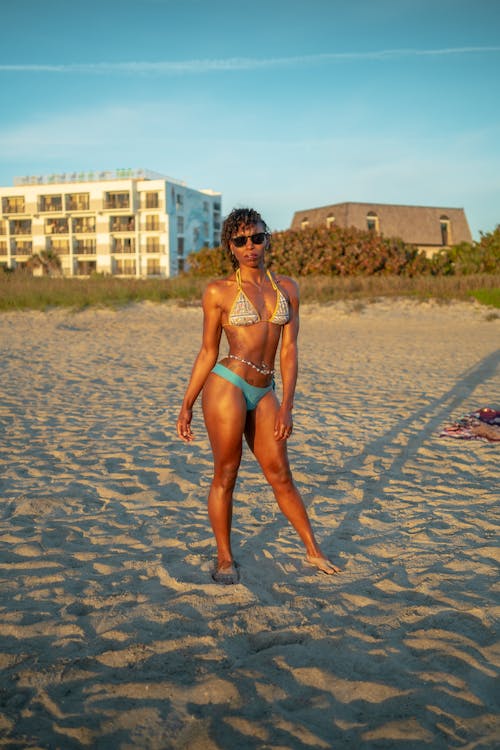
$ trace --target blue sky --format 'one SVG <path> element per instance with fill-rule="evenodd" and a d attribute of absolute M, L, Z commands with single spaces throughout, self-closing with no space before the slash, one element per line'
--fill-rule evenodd
<path fill-rule="evenodd" d="M 0 185 L 10 185 L 16 175 L 142 167 L 186 181 L 191 187 L 215 189 L 223 193 L 223 213 L 235 206 L 250 205 L 259 209 L 273 230 L 289 227 L 294 211 L 342 201 L 355 201 L 465 207 L 474 238 L 500 224 L 500 2 L 496 0 L 275 0 L 245 2 L 217 0 L 88 0 L 81 4 L 58 0 L 2 2 L 2 43 L 0 50 Z"/>

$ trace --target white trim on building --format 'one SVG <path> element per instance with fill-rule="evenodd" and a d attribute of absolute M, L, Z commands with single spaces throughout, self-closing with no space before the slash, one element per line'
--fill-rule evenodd
<path fill-rule="evenodd" d="M 168 277 L 176 275 L 184 269 L 187 256 L 207 246 L 212 247 L 220 245 L 221 223 L 221 194 L 210 190 L 196 190 L 179 181 L 143 170 L 107 172 L 16 178 L 13 187 L 0 187 L 0 264 L 12 268 L 25 265 L 31 257 L 45 251 L 53 251 L 60 257 L 64 276 L 84 276 L 94 273 L 139 277 L 154 276 Z"/>

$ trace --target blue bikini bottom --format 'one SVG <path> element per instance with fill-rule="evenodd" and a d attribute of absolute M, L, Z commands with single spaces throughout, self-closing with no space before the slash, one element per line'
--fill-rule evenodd
<path fill-rule="evenodd" d="M 228 368 L 218 362 L 214 367 L 212 371 L 227 381 L 238 387 L 242 392 L 246 402 L 247 410 L 254 410 L 263 396 L 275 387 L 274 381 L 266 387 L 257 387 L 250 384 L 238 375 Z"/>

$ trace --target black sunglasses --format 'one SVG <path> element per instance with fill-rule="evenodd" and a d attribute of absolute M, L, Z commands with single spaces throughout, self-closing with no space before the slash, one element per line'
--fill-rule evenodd
<path fill-rule="evenodd" d="M 267 236 L 267 232 L 260 232 L 252 235 L 246 236 L 238 236 L 231 238 L 230 242 L 239 248 L 245 247 L 248 239 L 250 239 L 253 245 L 260 245 L 264 243 Z"/>

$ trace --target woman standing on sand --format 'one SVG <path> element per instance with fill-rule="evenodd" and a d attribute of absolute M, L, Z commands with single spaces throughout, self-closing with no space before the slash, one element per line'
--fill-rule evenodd
<path fill-rule="evenodd" d="M 284 276 L 274 277 L 265 267 L 265 252 L 271 242 L 268 228 L 258 212 L 252 209 L 234 209 L 224 222 L 222 232 L 222 246 L 230 255 L 235 272 L 226 279 L 209 283 L 203 295 L 204 322 L 201 348 L 195 361 L 177 422 L 177 435 L 187 443 L 194 439 L 191 429 L 192 408 L 201 390 L 203 414 L 214 458 L 214 475 L 208 499 L 208 512 L 217 545 L 218 561 L 212 576 L 217 583 L 234 584 L 240 579 L 232 553 L 230 539 L 234 488 L 241 459 L 243 435 L 257 459 L 282 511 L 298 533 L 306 549 L 306 561 L 328 575 L 340 571 L 322 553 L 315 539 L 307 513 L 290 471 L 286 442 L 292 431 L 292 411 L 298 368 L 297 340 L 299 324 L 299 302 L 297 286 L 293 280 Z M 274 361 L 281 336 L 280 363 L 283 397 L 280 405 L 274 390 Z M 217 364 L 222 329 L 227 337 L 230 353 Z"/>

